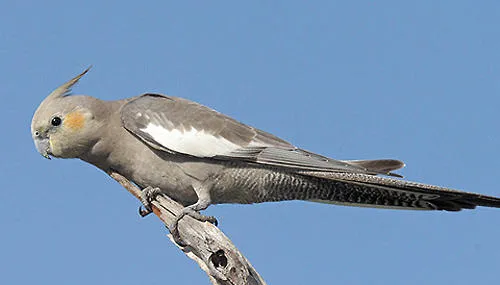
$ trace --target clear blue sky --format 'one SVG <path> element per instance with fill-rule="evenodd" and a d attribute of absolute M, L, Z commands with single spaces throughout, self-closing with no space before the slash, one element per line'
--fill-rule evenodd
<path fill-rule="evenodd" d="M 138 201 L 98 169 L 77 160 L 44 160 L 35 150 L 29 131 L 32 113 L 47 94 L 91 64 L 95 66 L 73 91 L 110 100 L 133 96 L 146 92 L 160 92 L 196 100 L 249 124 L 275 134 L 303 148 L 339 159 L 398 158 L 408 163 L 401 172 L 407 179 L 500 196 L 498 184 L 499 160 L 500 54 L 500 1 L 313 1 L 246 1 L 142 1 L 3 1 L 0 5 L 0 85 L 3 158 L 0 167 L 3 185 L 0 194 L 0 284 L 210 284 L 204 273 L 165 238 L 166 230 L 154 216 L 142 219 L 137 214 Z M 480 209 L 458 213 L 395 211 L 353 208 L 298 202 L 211 206 L 206 213 L 218 216 L 222 230 L 234 241 L 269 284 L 496 284 L 500 267 L 500 209 Z"/>

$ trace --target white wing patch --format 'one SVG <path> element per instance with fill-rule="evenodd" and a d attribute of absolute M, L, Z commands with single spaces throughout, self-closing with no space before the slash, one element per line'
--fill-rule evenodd
<path fill-rule="evenodd" d="M 199 157 L 210 157 L 227 154 L 242 147 L 229 141 L 226 139 L 221 137 L 217 137 L 207 133 L 203 130 L 200 131 L 196 129 L 192 128 L 189 130 L 182 130 L 176 129 L 168 130 L 159 125 L 150 123 L 140 131 L 142 131 L 148 134 L 158 143 L 170 150 L 177 152 Z"/>

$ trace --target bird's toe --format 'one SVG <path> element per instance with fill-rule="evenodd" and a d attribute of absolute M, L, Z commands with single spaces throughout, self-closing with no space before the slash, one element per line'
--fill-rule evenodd
<path fill-rule="evenodd" d="M 161 194 L 161 190 L 157 187 L 154 187 L 148 186 L 141 191 L 141 194 L 140 199 L 143 205 L 143 206 L 139 207 L 139 216 L 144 217 L 148 215 L 152 212 L 152 201 L 156 199 L 157 196 Z"/>

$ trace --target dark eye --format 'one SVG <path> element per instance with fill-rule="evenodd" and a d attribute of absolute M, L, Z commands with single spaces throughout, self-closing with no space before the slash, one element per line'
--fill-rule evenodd
<path fill-rule="evenodd" d="M 61 118 L 56 116 L 57 117 L 52 118 L 51 123 L 54 126 L 58 126 L 60 125 L 62 121 Z"/>

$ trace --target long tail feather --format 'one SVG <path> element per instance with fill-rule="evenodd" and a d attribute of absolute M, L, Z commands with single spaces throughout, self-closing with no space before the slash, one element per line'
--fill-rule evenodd
<path fill-rule="evenodd" d="M 319 177 L 331 181 L 330 183 L 341 185 L 348 188 L 349 195 L 354 198 L 348 199 L 340 199 L 333 197 L 335 199 L 310 199 L 317 202 L 341 204 L 347 204 L 357 206 L 372 207 L 416 209 L 459 211 L 462 209 L 473 209 L 477 206 L 492 207 L 500 208 L 500 198 L 474 193 L 461 191 L 448 188 L 419 183 L 384 177 L 361 174 L 343 173 L 310 173 L 306 174 L 315 177 Z"/>

